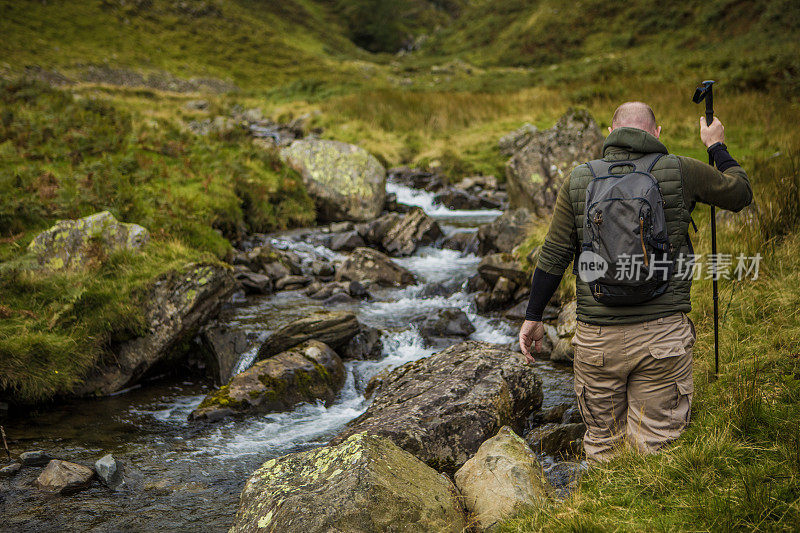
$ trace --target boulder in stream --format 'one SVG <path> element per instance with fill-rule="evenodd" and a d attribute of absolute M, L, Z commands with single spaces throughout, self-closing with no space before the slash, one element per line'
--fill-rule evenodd
<path fill-rule="evenodd" d="M 415 277 L 412 272 L 394 263 L 390 258 L 376 250 L 368 248 L 358 248 L 343 261 L 341 266 L 337 269 L 336 276 L 337 281 L 346 280 L 364 282 L 372 282 L 386 286 L 405 286 L 415 282 Z"/>
<path fill-rule="evenodd" d="M 51 228 L 38 234 L 31 242 L 27 249 L 35 256 L 39 266 L 51 270 L 61 270 L 83 268 L 89 261 L 118 250 L 137 250 L 149 241 L 149 232 L 143 227 L 135 224 L 121 223 L 107 210 L 76 220 L 60 220 Z"/>
<path fill-rule="evenodd" d="M 335 446 L 325 446 L 302 452 L 293 453 L 269 460 L 251 475 L 242 491 L 235 522 L 229 533 L 240 533 L 260 531 L 297 531 L 308 533 L 344 532 L 353 533 L 381 533 L 389 531 L 460 533 L 466 530 L 467 522 L 457 492 L 451 481 L 387 439 L 356 433 Z"/>
<path fill-rule="evenodd" d="M 95 462 L 95 471 L 97 475 L 107 487 L 114 489 L 119 487 L 123 484 L 122 471 L 122 464 L 111 454 L 107 454 Z"/>
<path fill-rule="evenodd" d="M 488 530 L 526 507 L 547 505 L 550 501 L 551 488 L 545 477 L 539 460 L 523 439 L 507 426 L 503 426 L 496 435 L 482 443 L 476 454 L 467 461 L 454 475 L 456 485 L 463 496 L 467 508 L 483 530 Z"/>
<path fill-rule="evenodd" d="M 89 487 L 94 476 L 94 471 L 88 467 L 74 463 L 60 460 L 51 460 L 38 477 L 36 481 L 37 485 L 41 490 L 51 492 L 56 492 L 63 495 L 73 494 Z"/>
<path fill-rule="evenodd" d="M 249 344 L 247 336 L 244 330 L 232 328 L 222 323 L 217 323 L 203 328 L 200 335 L 201 341 L 205 349 L 204 353 L 208 370 L 215 383 L 220 384 L 226 383 L 230 379 L 240 357 L 246 350 Z"/>
<path fill-rule="evenodd" d="M 330 405 L 343 384 L 345 372 L 341 359 L 328 345 L 318 341 L 310 340 L 255 364 L 249 369 L 233 377 L 228 384 L 208 395 L 190 415 L 190 420 L 218 420 L 230 415 L 287 411 L 304 402 L 313 402 L 319 399 Z"/>
<path fill-rule="evenodd" d="M 421 335 L 428 340 L 434 340 L 440 338 L 447 338 L 458 337 L 465 338 L 475 332 L 475 328 L 464 311 L 458 308 L 451 307 L 438 310 L 433 314 L 416 317 L 414 321 L 418 323 L 418 327 Z"/>
<path fill-rule="evenodd" d="M 385 231 L 381 237 L 381 247 L 391 256 L 409 256 L 420 246 L 431 244 L 440 238 L 443 234 L 439 224 L 419 207 L 414 207 L 394 224 Z"/>
<path fill-rule="evenodd" d="M 382 212 L 385 200 L 386 171 L 377 159 L 365 150 L 357 146 L 333 140 L 304 139 L 295 141 L 289 146 L 281 150 L 280 155 L 284 162 L 300 174 L 309 194 L 315 200 L 318 220 L 326 222 L 341 221 L 345 220 L 362 221 L 374 219 Z"/>
<path fill-rule="evenodd" d="M 49 454 L 42 450 L 33 450 L 31 451 L 27 451 L 20 454 L 19 459 L 20 463 L 24 466 L 42 466 L 47 464 L 54 458 Z"/>
<path fill-rule="evenodd" d="M 489 343 L 466 341 L 429 356 L 405 364 L 375 379 L 367 386 L 374 400 L 363 414 L 348 423 L 342 431 L 331 440 L 331 444 L 341 443 L 350 435 L 361 432 L 389 437 L 397 444 L 434 468 L 452 473 L 477 451 L 481 443 L 492 436 L 505 424 L 521 432 L 528 414 L 540 407 L 542 400 L 541 380 L 532 368 L 523 364 L 523 356 Z"/>
<path fill-rule="evenodd" d="M 268 337 L 259 349 L 257 357 L 258 360 L 268 358 L 302 343 L 308 340 L 314 340 L 322 342 L 335 350 L 342 348 L 356 335 L 361 331 L 361 326 L 354 313 L 345 311 L 340 312 L 320 311 L 294 321 L 276 331 Z"/>

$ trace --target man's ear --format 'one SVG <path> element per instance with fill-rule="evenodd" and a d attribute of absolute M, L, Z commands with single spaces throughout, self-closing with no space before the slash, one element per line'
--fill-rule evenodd
<path fill-rule="evenodd" d="M 609 135 L 612 131 L 613 131 L 613 129 L 610 125 L 608 128 Z"/>
<path fill-rule="evenodd" d="M 655 131 L 655 137 L 658 138 L 660 137 L 661 130 L 662 130 L 661 126 L 658 126 Z"/>

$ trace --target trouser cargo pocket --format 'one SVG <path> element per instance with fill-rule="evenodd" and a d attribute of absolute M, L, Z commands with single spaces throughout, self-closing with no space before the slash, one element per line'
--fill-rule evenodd
<path fill-rule="evenodd" d="M 675 401 L 671 413 L 671 429 L 676 430 L 681 430 L 689 423 L 691 415 L 691 408 L 693 397 L 693 380 L 690 375 L 687 379 L 683 379 L 675 381 Z"/>

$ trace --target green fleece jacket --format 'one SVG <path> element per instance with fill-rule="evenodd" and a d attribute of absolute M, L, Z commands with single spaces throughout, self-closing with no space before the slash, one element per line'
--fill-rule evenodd
<path fill-rule="evenodd" d="M 603 157 L 607 161 L 635 159 L 645 154 L 658 152 L 665 154 L 653 168 L 653 173 L 659 181 L 666 199 L 665 213 L 668 225 L 674 235 L 676 248 L 685 253 L 691 253 L 687 230 L 689 215 L 698 201 L 732 211 L 739 211 L 752 202 L 751 186 L 744 170 L 738 165 L 721 172 L 710 165 L 689 157 L 669 155 L 665 146 L 654 136 L 640 129 L 624 127 L 613 130 L 604 142 Z M 582 220 L 583 194 L 592 176 L 586 164 L 576 167 L 564 182 L 557 196 L 553 217 L 538 259 L 537 268 L 560 277 L 573 261 L 583 231 L 575 221 Z M 669 293 L 638 306 L 622 307 L 611 307 L 600 304 L 593 299 L 586 283 L 576 278 L 576 292 L 578 296 L 578 318 L 584 322 L 602 324 L 632 323 L 655 319 L 679 311 L 687 312 L 691 309 L 690 294 L 691 279 L 671 282 L 672 288 Z"/>

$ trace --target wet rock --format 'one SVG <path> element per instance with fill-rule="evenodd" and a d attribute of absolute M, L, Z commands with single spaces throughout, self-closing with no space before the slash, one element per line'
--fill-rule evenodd
<path fill-rule="evenodd" d="M 369 294 L 360 282 L 354 281 L 340 281 L 324 283 L 315 282 L 308 286 L 304 292 L 310 298 L 320 300 L 325 300 L 330 298 L 335 295 L 342 294 L 355 299 L 364 299 L 369 298 Z"/>
<path fill-rule="evenodd" d="M 341 233 L 351 231 L 353 230 L 355 226 L 353 222 L 347 221 L 343 221 L 341 222 L 335 222 L 330 224 L 329 227 L 331 233 Z"/>
<path fill-rule="evenodd" d="M 407 363 L 378 378 L 379 384 L 368 387 L 373 401 L 364 413 L 350 422 L 330 443 L 338 444 L 351 435 L 362 431 L 387 437 L 434 468 L 452 473 L 477 451 L 481 443 L 495 434 L 500 427 L 508 425 L 521 431 L 527 416 L 542 404 L 541 380 L 530 368 L 522 364 L 522 354 L 499 349 L 488 343 L 466 341 L 433 355 Z"/>
<path fill-rule="evenodd" d="M 490 289 L 489 285 L 479 273 L 477 273 L 470 277 L 467 282 L 467 292 L 470 293 L 481 292 L 486 291 Z"/>
<path fill-rule="evenodd" d="M 330 244 L 330 249 L 336 251 L 350 251 L 356 248 L 365 246 L 366 244 L 364 240 L 355 230 L 345 232 L 333 235 Z"/>
<path fill-rule="evenodd" d="M 418 327 L 421 335 L 426 338 L 457 337 L 467 337 L 475 332 L 475 328 L 470 321 L 465 312 L 457 308 L 451 307 L 437 310 L 433 316 L 425 315 L 416 318 L 414 322 L 418 322 Z"/>
<path fill-rule="evenodd" d="M 47 464 L 54 459 L 51 455 L 42 450 L 34 450 L 21 453 L 19 457 L 20 463 L 24 466 L 42 466 Z"/>
<path fill-rule="evenodd" d="M 476 253 L 478 248 L 478 242 L 476 233 L 472 232 L 457 232 L 445 238 L 442 242 L 442 248 L 460 251 L 466 254 Z"/>
<path fill-rule="evenodd" d="M 329 278 L 335 276 L 335 268 L 333 264 L 327 261 L 315 260 L 311 263 L 311 270 L 313 275 L 318 277 L 325 278 Z"/>
<path fill-rule="evenodd" d="M 480 262 L 477 270 L 480 275 L 486 282 L 488 286 L 493 287 L 502 276 L 519 286 L 530 286 L 530 274 L 526 272 L 514 256 L 508 253 L 498 253 L 486 256 Z"/>
<path fill-rule="evenodd" d="M 107 454 L 95 462 L 95 471 L 97 475 L 105 485 L 112 489 L 120 487 L 123 483 L 122 472 L 122 464 L 114 458 L 112 454 Z"/>
<path fill-rule="evenodd" d="M 554 205 L 558 190 L 566 177 L 574 166 L 599 157 L 603 141 L 603 137 L 599 127 L 588 112 L 569 110 L 552 128 L 534 133 L 524 146 L 514 153 L 506 164 L 506 178 L 510 200 L 512 207 L 525 207 L 541 216 L 549 213 Z"/>
<path fill-rule="evenodd" d="M 310 196 L 315 200 L 318 220 L 331 222 L 344 220 L 361 221 L 375 219 L 384 208 L 386 171 L 376 158 L 360 147 L 337 141 L 313 139 L 296 140 L 288 147 L 282 149 L 280 155 L 284 162 L 300 174 Z"/>
<path fill-rule="evenodd" d="M 51 460 L 38 477 L 36 481 L 39 488 L 44 491 L 55 492 L 65 495 L 73 494 L 89 487 L 94 476 L 94 472 L 89 468 L 78 464 L 60 460 Z"/>
<path fill-rule="evenodd" d="M 489 530 L 504 520 L 525 508 L 534 507 L 541 507 L 549 503 L 552 489 L 546 479 L 538 459 L 522 438 L 507 426 L 503 426 L 495 436 L 482 443 L 476 454 L 467 461 L 454 475 L 455 483 L 462 495 L 467 509 L 473 516 L 483 530 Z"/>
<path fill-rule="evenodd" d="M 572 364 L 574 357 L 574 347 L 572 342 L 577 326 L 577 302 L 573 300 L 563 306 L 558 316 L 557 331 L 558 339 L 554 344 L 554 348 L 551 354 L 551 361 L 568 364 Z"/>
<path fill-rule="evenodd" d="M 337 281 L 346 280 L 364 282 L 374 282 L 380 285 L 389 286 L 405 286 L 415 282 L 415 277 L 410 271 L 398 265 L 385 255 L 375 250 L 367 248 L 358 248 L 344 260 L 336 275 Z"/>
<path fill-rule="evenodd" d="M 148 334 L 115 346 L 113 357 L 108 357 L 108 363 L 98 366 L 74 392 L 79 395 L 101 395 L 110 394 L 135 384 L 151 369 L 180 361 L 181 349 L 185 354 L 186 346 L 185 340 L 194 337 L 200 328 L 215 317 L 224 303 L 228 302 L 236 287 L 233 277 L 228 268 L 215 263 L 193 263 L 168 273 L 156 280 L 142 299 L 145 303 L 144 316 Z"/>
<path fill-rule="evenodd" d="M 449 297 L 458 292 L 460 287 L 450 284 L 436 282 L 425 285 L 418 295 L 422 298 L 445 297 Z"/>
<path fill-rule="evenodd" d="M 275 290 L 296 290 L 307 286 L 312 280 L 309 276 L 297 275 L 291 275 L 280 278 L 275 284 Z"/>
<path fill-rule="evenodd" d="M 226 383 L 230 378 L 242 353 L 246 351 L 249 344 L 247 336 L 243 330 L 231 328 L 224 324 L 217 324 L 204 327 L 201 332 L 200 338 L 205 350 L 205 360 L 211 376 L 217 384 Z"/>
<path fill-rule="evenodd" d="M 461 533 L 468 526 L 455 488 L 446 476 L 440 474 L 385 438 L 360 434 L 352 436 L 335 446 L 325 446 L 272 459 L 263 464 L 248 480 L 242 492 L 236 518 L 230 533 L 241 533 L 255 531 L 300 531 L 311 533 L 340 531 L 367 533 L 382 533 L 389 530 Z"/>
<path fill-rule="evenodd" d="M 478 230 L 477 235 L 477 252 L 480 256 L 498 252 L 505 253 L 510 253 L 513 249 L 524 241 L 531 227 L 533 220 L 529 211 L 522 208 L 507 211 L 490 223 L 482 225 Z"/>
<path fill-rule="evenodd" d="M 412 209 L 412 206 L 398 202 L 396 194 L 392 193 L 387 193 L 385 203 L 384 210 L 388 212 L 402 213 L 406 213 Z"/>
<path fill-rule="evenodd" d="M 320 341 L 310 340 L 256 363 L 249 369 L 233 377 L 228 384 L 208 395 L 190 415 L 190 420 L 204 420 L 215 421 L 230 415 L 274 412 L 291 410 L 300 403 L 322 400 L 329 405 L 335 398 L 344 381 L 345 373 L 341 358 L 328 346 Z"/>
<path fill-rule="evenodd" d="M 323 300 L 322 304 L 326 307 L 338 304 L 351 304 L 357 301 L 356 300 L 344 292 L 339 292 L 334 294 Z"/>
<path fill-rule="evenodd" d="M 0 469 L 0 479 L 14 476 L 18 473 L 22 466 L 19 462 L 15 462 L 1 468 Z"/>
<path fill-rule="evenodd" d="M 434 196 L 433 203 L 443 205 L 450 209 L 459 210 L 499 209 L 500 203 L 485 197 L 479 196 L 457 188 L 448 188 Z"/>
<path fill-rule="evenodd" d="M 76 220 L 60 220 L 51 228 L 38 234 L 28 246 L 28 251 L 34 255 L 40 267 L 55 271 L 84 268 L 92 261 L 100 261 L 109 254 L 118 250 L 138 250 L 149 241 L 149 233 L 143 226 L 118 222 L 110 212 L 104 211 Z"/>
<path fill-rule="evenodd" d="M 576 457 L 580 455 L 582 448 L 582 442 L 586 429 L 585 425 L 582 423 L 566 424 L 547 423 L 530 431 L 526 437 L 527 442 L 536 453 L 552 456 L 563 457 Z"/>
<path fill-rule="evenodd" d="M 433 243 L 443 235 L 441 229 L 436 221 L 430 217 L 419 207 L 415 207 L 388 227 L 381 237 L 381 246 L 387 253 L 393 256 L 409 256 L 419 247 Z"/>
<path fill-rule="evenodd" d="M 342 359 L 354 359 L 358 360 L 373 359 L 379 359 L 383 351 L 383 344 L 380 331 L 376 328 L 368 326 L 362 325 L 359 332 L 352 338 L 348 342 L 340 351 Z"/>
<path fill-rule="evenodd" d="M 246 294 L 270 294 L 273 288 L 272 279 L 266 275 L 257 273 L 247 270 L 239 270 L 233 275 L 238 285 L 243 289 Z"/>
<path fill-rule="evenodd" d="M 444 179 L 438 174 L 417 169 L 413 169 L 406 167 L 396 167 L 389 170 L 388 175 L 388 180 L 412 188 L 419 189 L 423 189 L 429 192 L 435 192 L 441 189 L 444 185 Z"/>
<path fill-rule="evenodd" d="M 236 254 L 233 259 L 233 265 L 244 265 L 250 270 L 268 275 L 274 282 L 283 277 L 291 275 L 298 275 L 302 274 L 302 270 L 299 259 L 296 255 L 286 251 L 279 250 L 268 244 L 264 244 L 246 252 Z"/>
<path fill-rule="evenodd" d="M 315 313 L 294 321 L 278 330 L 268 337 L 259 349 L 257 359 L 259 360 L 271 357 L 309 340 L 317 340 L 336 350 L 347 344 L 360 330 L 360 325 L 353 312 L 332 312 L 324 311 Z"/>

